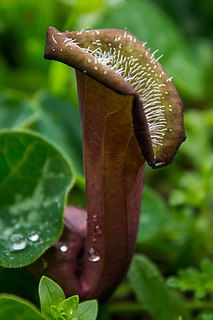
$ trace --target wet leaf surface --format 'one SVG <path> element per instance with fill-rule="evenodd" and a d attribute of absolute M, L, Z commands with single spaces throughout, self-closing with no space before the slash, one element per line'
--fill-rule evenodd
<path fill-rule="evenodd" d="M 38 136 L 28 132 L 12 132 L 2 132 L 0 136 L 0 159 L 1 163 L 0 172 L 0 191 L 1 195 L 0 202 L 0 264 L 7 267 L 17 267 L 27 265 L 37 258 L 59 238 L 61 232 L 63 215 L 64 204 L 67 192 L 72 183 L 72 174 L 69 165 L 62 155 L 50 144 Z"/>

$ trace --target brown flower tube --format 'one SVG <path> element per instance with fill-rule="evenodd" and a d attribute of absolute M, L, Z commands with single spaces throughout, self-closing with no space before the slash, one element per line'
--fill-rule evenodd
<path fill-rule="evenodd" d="M 76 73 L 83 132 L 83 148 L 87 195 L 87 211 L 68 206 L 65 211 L 65 227 L 62 237 L 58 243 L 45 254 L 48 264 L 45 273 L 61 284 L 67 295 L 79 294 L 82 299 L 95 298 L 106 300 L 124 277 L 134 252 L 141 201 L 141 193 L 143 181 L 145 158 L 154 169 L 168 164 L 172 161 L 179 146 L 185 138 L 183 126 L 183 109 L 181 100 L 172 82 L 154 56 L 144 46 L 140 41 L 127 31 L 109 29 L 62 33 L 51 26 L 48 31 L 45 53 L 45 58 L 62 62 L 76 69 Z"/>

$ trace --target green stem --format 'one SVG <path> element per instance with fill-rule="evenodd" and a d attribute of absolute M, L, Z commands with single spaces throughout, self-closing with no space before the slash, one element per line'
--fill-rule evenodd
<path fill-rule="evenodd" d="M 124 313 L 129 314 L 139 314 L 146 311 L 142 304 L 135 302 L 126 302 L 122 303 L 111 303 L 109 306 L 109 312 L 112 314 L 120 314 Z"/>
<path fill-rule="evenodd" d="M 188 309 L 193 310 L 211 309 L 213 310 L 213 301 L 187 301 L 189 302 L 185 302 L 187 303 L 185 304 Z"/>

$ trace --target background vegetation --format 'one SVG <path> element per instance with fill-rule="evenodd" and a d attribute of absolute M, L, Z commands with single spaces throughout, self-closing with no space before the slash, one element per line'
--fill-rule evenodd
<path fill-rule="evenodd" d="M 39 132 L 64 150 L 73 166 L 76 179 L 76 183 L 69 199 L 74 203 L 83 205 L 85 201 L 83 182 L 81 143 L 81 135 L 76 88 L 73 71 L 61 64 L 43 60 L 46 28 L 51 24 L 62 31 L 88 28 L 126 28 L 140 39 L 147 42 L 152 52 L 159 48 L 159 55 L 164 54 L 160 61 L 175 83 L 185 105 L 185 124 L 187 139 L 181 147 L 174 163 L 167 168 L 154 171 L 147 167 L 140 225 L 139 229 L 136 254 L 127 277 L 106 305 L 99 307 L 99 318 L 103 320 L 162 319 L 190 319 L 209 320 L 213 319 L 213 157 L 212 149 L 213 139 L 213 23 L 213 0 L 196 1 L 192 0 L 69 0 L 42 1 L 24 0 L 1 0 L 0 11 L 0 129 L 26 127 Z M 11 270 L 0 269 L 0 292 L 13 293 L 37 303 L 37 284 L 24 269 Z"/>

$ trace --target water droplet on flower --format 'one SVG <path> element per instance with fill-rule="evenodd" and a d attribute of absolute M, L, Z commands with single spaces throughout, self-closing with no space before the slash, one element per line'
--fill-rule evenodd
<path fill-rule="evenodd" d="M 159 162 L 155 164 L 155 167 L 161 167 L 165 165 L 165 163 L 163 162 Z"/>
<path fill-rule="evenodd" d="M 89 251 L 89 253 L 88 260 L 92 262 L 96 262 L 100 260 L 100 256 L 97 252 L 92 246 Z"/>
<path fill-rule="evenodd" d="M 68 246 L 64 245 L 60 246 L 59 250 L 60 248 L 60 251 L 64 253 L 68 251 Z"/>
<path fill-rule="evenodd" d="M 29 240 L 33 242 L 35 242 L 39 240 L 39 235 L 37 233 L 33 232 L 29 235 L 28 240 Z"/>
<path fill-rule="evenodd" d="M 25 249 L 27 245 L 27 243 L 26 239 L 24 239 L 22 235 L 18 234 L 14 234 L 9 238 L 10 244 L 10 250 L 15 251 L 19 251 Z"/>
<path fill-rule="evenodd" d="M 98 215 L 97 217 L 97 215 L 93 215 L 92 218 L 92 222 L 95 222 L 93 223 L 97 222 Z"/>
<path fill-rule="evenodd" d="M 91 239 L 93 243 L 94 242 L 97 241 L 96 237 L 94 236 L 93 235 Z"/>
<path fill-rule="evenodd" d="M 100 225 L 96 225 L 95 228 L 95 232 L 97 235 L 101 235 L 102 233 L 102 229 Z"/>

